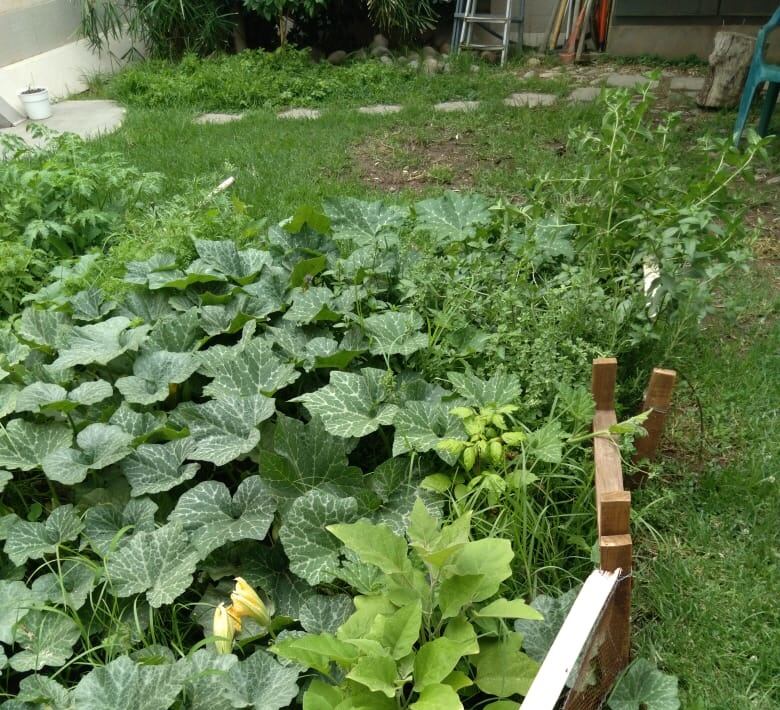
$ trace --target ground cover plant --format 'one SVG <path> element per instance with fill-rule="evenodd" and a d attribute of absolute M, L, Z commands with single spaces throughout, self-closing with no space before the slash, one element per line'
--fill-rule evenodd
<path fill-rule="evenodd" d="M 0 163 L 0 313 L 6 316 L 14 313 L 22 297 L 50 277 L 53 268 L 62 259 L 83 254 L 93 247 L 102 247 L 104 242 L 129 213 L 148 204 L 160 191 L 161 175 L 142 172 L 126 163 L 119 155 L 108 153 L 97 158 L 84 148 L 84 141 L 73 135 L 48 136 L 42 127 L 35 127 L 34 135 L 47 140 L 42 148 L 30 147 L 20 137 L 0 135 L 0 155 L 6 156 Z"/>

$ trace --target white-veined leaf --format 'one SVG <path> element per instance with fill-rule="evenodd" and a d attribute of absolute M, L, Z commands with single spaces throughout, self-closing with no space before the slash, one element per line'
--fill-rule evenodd
<path fill-rule="evenodd" d="M 167 491 L 185 481 L 193 478 L 199 469 L 201 464 L 193 463 L 184 464 L 185 460 L 196 450 L 197 445 L 192 436 L 160 444 L 143 444 L 122 461 L 121 470 L 131 487 L 131 495 L 135 497 L 143 495 Z"/>
<path fill-rule="evenodd" d="M 73 485 L 84 480 L 89 469 L 102 469 L 126 457 L 131 451 L 130 446 L 134 438 L 118 426 L 99 423 L 87 425 L 77 436 L 76 441 L 80 449 L 62 448 L 51 452 L 42 462 L 43 469 L 49 479 L 68 485 Z"/>
<path fill-rule="evenodd" d="M 179 524 L 170 523 L 153 532 L 141 532 L 136 534 L 121 548 L 110 557 L 107 564 L 107 573 L 116 596 L 122 597 L 145 592 L 149 604 L 155 608 L 171 603 L 190 586 L 199 557 L 198 553 L 190 544 L 188 537 Z"/>
<path fill-rule="evenodd" d="M 156 528 L 154 517 L 158 506 L 151 500 L 147 498 L 135 498 L 123 506 L 116 503 L 110 503 L 92 506 L 87 510 L 84 520 L 84 529 L 82 537 L 89 541 L 91 547 L 102 557 L 108 557 L 112 546 L 120 547 L 128 541 L 128 536 L 143 532 L 153 532 Z"/>
<path fill-rule="evenodd" d="M 51 453 L 59 449 L 69 447 L 72 441 L 72 432 L 69 427 L 58 424 L 37 424 L 20 419 L 13 419 L 0 429 L 0 466 L 27 471 L 41 466 L 43 460 Z"/>
<path fill-rule="evenodd" d="M 252 476 L 243 480 L 232 497 L 226 485 L 216 481 L 206 481 L 183 493 L 168 520 L 180 523 L 183 529 L 189 532 L 192 544 L 204 558 L 212 551 L 228 542 L 246 539 L 264 540 L 273 520 L 277 505 L 259 476 Z"/>
<path fill-rule="evenodd" d="M 23 310 L 21 317 L 15 324 L 16 332 L 21 339 L 52 350 L 57 349 L 63 345 L 72 326 L 70 319 L 66 314 L 60 311 L 28 307 Z"/>
<path fill-rule="evenodd" d="M 333 581 L 338 565 L 338 559 L 341 543 L 324 528 L 328 524 L 352 522 L 357 515 L 358 505 L 354 498 L 339 498 L 314 488 L 293 502 L 280 531 L 280 537 L 285 551 L 290 561 L 290 570 L 312 585 Z"/>
<path fill-rule="evenodd" d="M 232 702 L 233 695 L 229 670 L 239 662 L 234 654 L 217 654 L 213 649 L 200 649 L 179 661 L 178 665 L 182 667 L 184 672 L 184 695 L 186 699 L 186 706 L 188 710 L 231 710 L 234 706 Z"/>
<path fill-rule="evenodd" d="M 16 520 L 11 526 L 7 533 L 4 550 L 14 564 L 21 565 L 28 559 L 37 559 L 55 551 L 58 545 L 75 540 L 84 526 L 71 504 L 55 508 L 45 522 L 32 522 L 24 520 Z"/>
<path fill-rule="evenodd" d="M 331 222 L 334 240 L 351 240 L 358 246 L 373 246 L 381 239 L 386 245 L 389 238 L 391 244 L 397 243 L 398 239 L 395 233 L 403 224 L 408 214 L 408 209 L 378 201 L 371 202 L 344 197 L 325 200 L 324 209 Z"/>
<path fill-rule="evenodd" d="M 133 365 L 133 375 L 117 379 L 116 386 L 129 403 L 148 405 L 165 400 L 170 394 L 170 385 L 183 383 L 194 373 L 198 366 L 198 362 L 193 354 L 185 352 L 154 351 L 141 354 L 135 361 Z"/>
<path fill-rule="evenodd" d="M 102 319 L 116 307 L 116 303 L 112 301 L 106 301 L 104 293 L 100 288 L 94 287 L 90 287 L 73 295 L 70 300 L 72 315 L 75 320 L 82 321 L 93 322 Z"/>
<path fill-rule="evenodd" d="M 78 610 L 85 604 L 87 597 L 94 587 L 96 582 L 96 572 L 88 566 L 80 562 L 72 560 L 65 560 L 60 563 L 58 573 L 50 572 L 35 579 L 32 584 L 32 591 L 50 604 L 63 605 L 73 610 Z"/>
<path fill-rule="evenodd" d="M 364 368 L 358 373 L 331 371 L 329 384 L 314 392 L 305 394 L 291 401 L 302 401 L 310 413 L 321 417 L 327 431 L 337 436 L 346 437 L 360 437 L 376 431 L 380 426 L 392 424 L 398 410 L 397 406 L 385 402 L 386 394 L 383 382 L 386 375 L 385 371 L 372 368 Z"/>
<path fill-rule="evenodd" d="M 14 637 L 13 630 L 15 625 L 33 608 L 45 602 L 41 594 L 28 588 L 22 581 L 9 580 L 3 579 L 0 583 L 0 642 L 11 645 Z"/>
<path fill-rule="evenodd" d="M 419 401 L 407 401 L 394 418 L 395 434 L 393 445 L 393 456 L 398 456 L 410 451 L 425 452 L 433 450 L 449 465 L 454 465 L 458 456 L 437 447 L 443 439 L 466 439 L 461 421 L 450 414 L 448 405 Z"/>
<path fill-rule="evenodd" d="M 634 661 L 619 678 L 606 706 L 611 710 L 678 710 L 680 703 L 678 695 L 678 679 L 674 676 L 665 674 L 660 671 L 650 662 L 645 659 L 641 658 Z"/>
<path fill-rule="evenodd" d="M 477 227 L 489 224 L 492 218 L 489 208 L 489 203 L 484 197 L 477 195 L 457 193 L 450 191 L 439 197 L 417 202 L 414 208 L 417 215 L 416 227 L 427 231 L 432 234 L 435 238 L 444 242 L 455 241 L 465 241 L 472 238 L 476 235 Z"/>
<path fill-rule="evenodd" d="M 32 610 L 14 628 L 14 642 L 23 649 L 9 659 L 9 665 L 18 672 L 37 671 L 46 666 L 57 667 L 63 666 L 73 653 L 73 646 L 80 636 L 79 628 L 68 615 L 46 610 Z"/>
<path fill-rule="evenodd" d="M 293 289 L 292 305 L 284 315 L 284 319 L 300 324 L 306 324 L 318 321 L 335 321 L 340 319 L 335 301 L 335 296 L 332 290 L 325 286 L 313 286 L 306 289 L 300 288 Z"/>
<path fill-rule="evenodd" d="M 298 694 L 297 680 L 300 670 L 295 664 L 283 665 L 261 648 L 244 661 L 231 667 L 229 673 L 235 707 L 252 707 L 256 710 L 279 710 L 288 706 Z"/>
<path fill-rule="evenodd" d="M 189 454 L 192 459 L 209 461 L 217 465 L 223 465 L 251 451 L 260 440 L 260 433 L 256 427 L 262 422 L 271 417 L 275 410 L 275 401 L 261 394 L 249 397 L 238 397 L 232 396 L 210 401 L 203 404 L 183 403 L 173 413 L 174 418 L 189 428 L 190 433 L 196 444 L 195 450 Z"/>
<path fill-rule="evenodd" d="M 73 328 L 68 338 L 67 345 L 60 350 L 59 356 L 52 365 L 56 368 L 62 369 L 79 365 L 98 364 L 105 365 L 125 352 L 137 350 L 148 335 L 149 325 L 143 325 L 133 328 L 130 320 L 122 316 L 115 316 L 102 322 Z"/>
<path fill-rule="evenodd" d="M 370 347 L 370 352 L 376 355 L 380 354 L 386 356 L 397 354 L 408 356 L 428 346 L 428 334 L 420 331 L 424 324 L 421 316 L 415 312 L 391 311 L 369 317 L 364 320 L 364 325 L 369 337 Z"/>
<path fill-rule="evenodd" d="M 82 678 L 72 692 L 76 708 L 95 710 L 167 710 L 175 701 L 183 686 L 183 675 L 182 668 L 174 664 L 150 665 L 136 664 L 128 656 L 122 656 L 104 666 L 95 668 Z"/>
<path fill-rule="evenodd" d="M 513 404 L 518 400 L 521 390 L 519 379 L 515 376 L 500 372 L 496 373 L 488 380 L 483 380 L 470 373 L 462 373 L 448 372 L 448 378 L 457 392 L 465 399 L 468 405 L 480 407 L 494 407 Z"/>

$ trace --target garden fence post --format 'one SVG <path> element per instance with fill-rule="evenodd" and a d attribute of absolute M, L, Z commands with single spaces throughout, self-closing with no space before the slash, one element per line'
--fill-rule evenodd
<path fill-rule="evenodd" d="M 647 431 L 647 435 L 636 440 L 636 451 L 633 461 L 637 462 L 643 459 L 652 459 L 656 452 L 664 427 L 676 381 L 677 373 L 673 370 L 654 368 L 645 394 L 642 411 L 652 410 L 644 426 Z"/>

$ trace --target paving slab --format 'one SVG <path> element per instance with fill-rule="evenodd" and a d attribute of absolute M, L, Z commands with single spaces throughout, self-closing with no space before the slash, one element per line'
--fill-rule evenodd
<path fill-rule="evenodd" d="M 593 102 L 600 94 L 601 90 L 597 87 L 590 86 L 588 87 L 580 87 L 573 90 L 568 97 L 569 100 L 575 102 Z"/>
<path fill-rule="evenodd" d="M 514 93 L 504 100 L 504 105 L 515 107 L 528 107 L 532 108 L 540 106 L 549 106 L 555 103 L 557 96 L 553 94 L 523 92 L 519 93 Z"/>
<path fill-rule="evenodd" d="M 317 119 L 321 116 L 321 112 L 315 109 L 295 108 L 277 114 L 277 117 L 283 119 L 306 119 L 310 120 Z"/>
<path fill-rule="evenodd" d="M 67 132 L 74 133 L 85 139 L 90 139 L 116 130 L 122 123 L 127 110 L 116 102 L 107 100 L 93 100 L 75 101 L 69 100 L 52 104 L 52 117 L 36 122 L 52 130 L 60 133 Z M 28 143 L 38 145 L 46 142 L 40 139 L 33 139 L 27 131 L 30 121 L 26 120 L 19 125 L 9 128 L 0 129 L 0 134 L 14 134 L 23 137 Z"/>
<path fill-rule="evenodd" d="M 687 76 L 676 76 L 671 78 L 669 88 L 673 91 L 677 91 L 696 92 L 701 91 L 705 83 L 705 77 Z"/>
<path fill-rule="evenodd" d="M 358 112 L 362 114 L 379 115 L 392 114 L 400 112 L 404 108 L 400 105 L 394 104 L 376 104 L 378 105 L 366 106 L 358 108 Z"/>
<path fill-rule="evenodd" d="M 193 121 L 197 124 L 224 124 L 241 120 L 245 115 L 242 113 L 204 113 L 197 116 Z"/>
<path fill-rule="evenodd" d="M 606 82 L 608 86 L 620 88 L 636 88 L 650 84 L 652 89 L 657 87 L 658 81 L 651 80 L 644 76 L 639 74 L 625 74 L 613 73 L 607 77 Z"/>
<path fill-rule="evenodd" d="M 448 102 L 442 102 L 434 105 L 435 110 L 444 112 L 471 111 L 477 109 L 480 103 L 479 101 L 450 101 Z"/>

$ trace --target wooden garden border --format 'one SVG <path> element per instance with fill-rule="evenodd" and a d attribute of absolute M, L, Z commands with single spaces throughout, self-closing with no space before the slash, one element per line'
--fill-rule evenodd
<path fill-rule="evenodd" d="M 589 710 L 601 707 L 619 674 L 629 664 L 631 639 L 632 541 L 630 530 L 631 493 L 625 488 L 618 440 L 613 434 L 594 437 L 595 491 L 600 567 L 585 583 L 551 648 L 522 706 L 523 710 L 552 710 L 557 707 L 567 710 Z M 641 411 L 652 410 L 645 424 L 648 434 L 636 442 L 635 461 L 653 458 L 660 440 L 676 379 L 675 371 L 656 368 L 651 375 Z M 618 361 L 614 358 L 598 358 L 592 362 L 592 392 L 595 403 L 593 431 L 604 431 L 617 422 L 614 399 Z M 577 658 L 583 659 L 569 692 L 561 704 L 561 693 Z"/>

